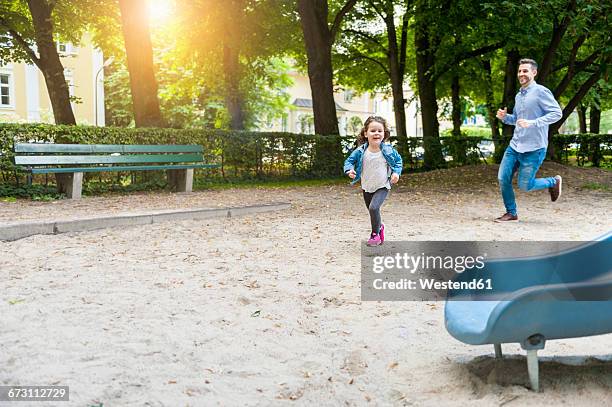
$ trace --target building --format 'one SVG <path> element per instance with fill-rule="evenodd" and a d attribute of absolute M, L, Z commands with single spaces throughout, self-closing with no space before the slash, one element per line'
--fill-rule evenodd
<path fill-rule="evenodd" d="M 101 52 L 94 48 L 87 35 L 78 47 L 68 43 L 57 43 L 57 47 L 61 60 L 71 96 L 76 99 L 72 104 L 74 114 L 78 124 L 105 125 L 104 112 L 103 57 Z M 54 123 L 53 114 L 43 75 L 35 65 L 23 63 L 10 63 L 0 66 L 0 122 L 41 122 Z"/>
<path fill-rule="evenodd" d="M 105 126 L 103 71 L 103 56 L 86 35 L 78 47 L 68 43 L 56 43 L 71 95 L 78 101 L 71 103 L 78 124 Z M 54 118 L 43 75 L 35 65 L 23 63 L 10 63 L 0 67 L 0 122 L 39 122 L 54 123 Z M 367 117 L 374 115 L 382 116 L 387 120 L 393 134 L 395 127 L 395 119 L 392 100 L 389 96 L 381 93 L 369 94 L 357 94 L 353 89 L 337 90 L 335 96 L 340 135 L 357 135 Z M 287 110 L 281 119 L 273 120 L 261 126 L 259 130 L 266 131 L 281 131 L 310 134 L 314 133 L 314 121 L 311 92 L 308 76 L 293 69 L 289 74 L 293 81 L 291 87 L 286 90 L 290 96 L 291 108 Z M 406 118 L 409 137 L 422 136 L 421 118 L 417 113 L 416 101 L 406 106 Z M 406 100 L 415 100 L 413 93 L 408 89 L 405 94 Z"/>
<path fill-rule="evenodd" d="M 388 122 L 393 135 L 395 127 L 395 119 L 392 99 L 387 95 L 380 93 L 371 94 L 367 93 L 358 94 L 351 89 L 337 90 L 334 95 L 338 120 L 340 135 L 355 135 L 369 116 L 376 115 L 384 117 Z M 289 74 L 293 81 L 293 85 L 287 91 L 290 96 L 291 108 L 283 115 L 282 119 L 274 120 L 263 126 L 260 130 L 271 131 L 281 131 L 310 134 L 314 134 L 314 122 L 311 91 L 308 76 L 292 69 Z M 416 101 L 406 106 L 406 116 L 408 136 L 422 136 L 422 128 L 420 116 L 417 112 Z M 413 94 L 409 89 L 405 94 L 405 99 L 413 100 Z"/>

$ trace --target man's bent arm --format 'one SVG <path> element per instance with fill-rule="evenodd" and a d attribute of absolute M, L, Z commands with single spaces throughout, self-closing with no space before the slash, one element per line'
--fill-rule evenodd
<path fill-rule="evenodd" d="M 507 125 L 515 125 L 517 120 L 515 115 L 513 114 L 507 113 L 502 121 L 502 122 Z"/>

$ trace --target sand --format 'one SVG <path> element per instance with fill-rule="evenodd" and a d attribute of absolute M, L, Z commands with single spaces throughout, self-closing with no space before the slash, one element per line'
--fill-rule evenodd
<path fill-rule="evenodd" d="M 443 302 L 360 302 L 360 241 L 368 236 L 369 221 L 358 188 L 342 185 L 324 187 L 206 191 L 178 197 L 163 193 L 87 198 L 78 203 L 63 201 L 55 203 L 0 203 L 0 222 L 46 218 L 64 219 L 136 210 L 226 206 L 251 203 L 292 202 L 291 210 L 235 218 L 177 222 L 49 236 L 34 236 L 14 242 L 0 242 L 0 385 L 69 385 L 71 401 L 54 405 L 155 406 L 250 405 L 510 405 L 602 405 L 612 400 L 612 335 L 550 341 L 541 353 L 541 394 L 529 391 L 524 353 L 517 344 L 504 345 L 505 361 L 493 361 L 493 346 L 469 346 L 455 340 L 444 329 Z M 504 210 L 496 188 L 495 165 L 404 176 L 382 209 L 389 240 L 589 240 L 612 230 L 612 194 L 581 188 L 589 182 L 611 185 L 610 172 L 569 168 L 548 164 L 542 169 L 545 176 L 561 172 L 566 182 L 561 202 L 553 204 L 545 191 L 517 194 L 521 223 L 499 225 L 490 221 Z"/>

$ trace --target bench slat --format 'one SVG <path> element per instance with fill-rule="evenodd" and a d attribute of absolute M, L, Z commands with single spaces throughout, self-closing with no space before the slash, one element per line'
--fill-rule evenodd
<path fill-rule="evenodd" d="M 147 166 L 111 166 L 89 167 L 59 168 L 35 168 L 31 170 L 31 174 L 60 173 L 89 172 L 129 171 L 161 170 L 185 169 L 198 168 L 217 168 L 221 165 L 215 164 L 191 164 L 187 165 L 169 165 Z"/>
<path fill-rule="evenodd" d="M 132 163 L 136 164 L 143 163 L 177 163 L 202 162 L 203 158 L 202 154 L 152 154 L 148 155 L 76 155 L 54 156 L 15 156 L 15 164 L 22 165 L 62 165 L 71 164 L 75 165 L 82 164 L 125 164 Z"/>
<path fill-rule="evenodd" d="M 176 153 L 180 152 L 189 153 L 202 153 L 204 148 L 200 145 L 127 145 L 81 144 L 62 144 L 40 143 L 18 143 L 13 150 L 17 153 Z"/>

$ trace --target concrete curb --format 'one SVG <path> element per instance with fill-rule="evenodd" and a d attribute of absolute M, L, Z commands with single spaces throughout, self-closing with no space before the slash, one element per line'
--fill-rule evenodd
<path fill-rule="evenodd" d="M 99 229 L 117 227 L 133 226 L 158 223 L 170 221 L 193 220 L 224 217 L 231 217 L 257 213 L 290 209 L 291 203 L 277 203 L 273 204 L 256 205 L 239 207 L 216 208 L 185 210 L 171 210 L 132 214 L 125 214 L 112 216 L 48 222 L 24 222 L 0 226 L 0 241 L 12 241 L 39 234 L 53 234 L 88 231 Z"/>

